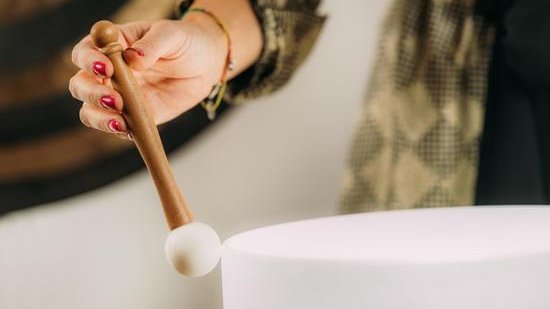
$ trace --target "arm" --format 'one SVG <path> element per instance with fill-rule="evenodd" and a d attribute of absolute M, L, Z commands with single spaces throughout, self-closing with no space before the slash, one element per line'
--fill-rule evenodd
<path fill-rule="evenodd" d="M 120 43 L 125 47 L 124 59 L 134 71 L 157 125 L 171 120 L 199 103 L 209 94 L 214 84 L 218 83 L 223 72 L 228 48 L 225 34 L 212 18 L 202 13 L 192 13 L 180 20 L 173 21 L 165 20 L 153 22 L 142 21 L 117 26 L 122 34 Z M 318 0 L 287 1 L 283 0 L 260 0 L 253 2 L 246 0 L 196 0 L 193 6 L 200 6 L 210 11 L 227 26 L 233 42 L 232 51 L 236 66 L 228 78 L 233 78 L 226 97 L 231 103 L 275 90 L 286 82 L 292 72 L 303 60 L 309 52 L 324 19 L 314 14 Z M 109 79 L 113 72 L 112 64 L 93 44 L 89 35 L 74 47 L 72 60 L 81 70 L 71 79 L 69 88 L 73 96 L 84 103 L 80 111 L 81 121 L 87 126 L 117 135 L 122 138 L 126 137 L 128 128 L 121 114 L 124 104 L 119 93 L 109 86 Z"/>
<path fill-rule="evenodd" d="M 117 26 L 121 33 L 119 41 L 124 48 L 123 56 L 128 65 L 132 68 L 155 120 L 158 125 L 172 119 L 196 105 L 209 95 L 213 85 L 217 84 L 225 68 L 228 45 L 225 35 L 219 26 L 210 16 L 202 13 L 193 13 L 180 20 L 141 21 Z M 80 111 L 80 119 L 86 126 L 115 134 L 122 138 L 127 137 L 128 127 L 121 113 L 125 104 L 120 94 L 109 86 L 109 80 L 113 73 L 113 66 L 109 59 L 98 50 L 88 35 L 73 48 L 72 60 L 81 70 L 71 79 L 69 88 L 73 96 L 84 103 Z M 233 56 L 237 65 L 230 78 L 241 72 L 257 60 L 262 44 L 262 38 L 258 22 L 248 0 L 199 0 L 195 5 L 200 5 L 214 13 L 228 28 L 234 44 Z"/>
<path fill-rule="evenodd" d="M 311 52 L 321 31 L 326 18 L 316 13 L 321 0 L 251 0 L 252 4 L 260 23 L 263 36 L 263 48 L 259 58 L 255 64 L 235 78 L 230 84 L 229 95 L 225 98 L 232 103 L 238 103 L 276 91 L 285 85 Z"/>
<path fill-rule="evenodd" d="M 229 78 L 232 78 L 239 74 L 256 62 L 260 55 L 263 44 L 263 38 L 259 22 L 255 15 L 250 1 L 246 0 L 195 0 L 192 7 L 199 7 L 204 8 L 216 15 L 227 27 L 232 40 L 232 49 L 233 59 L 235 63 L 235 69 L 229 73 Z M 193 13 L 183 17 L 183 22 L 202 24 L 206 27 L 210 27 L 212 31 L 217 33 L 219 42 L 225 42 L 225 36 L 217 24 L 209 16 L 199 13 Z M 225 55 L 221 55 L 222 59 Z"/>

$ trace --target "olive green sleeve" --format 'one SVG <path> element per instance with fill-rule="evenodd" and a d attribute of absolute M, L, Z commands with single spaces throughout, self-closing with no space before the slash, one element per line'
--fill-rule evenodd
<path fill-rule="evenodd" d="M 294 72 L 303 62 L 312 49 L 318 37 L 325 20 L 325 16 L 321 16 L 316 12 L 321 0 L 252 0 L 252 4 L 262 27 L 264 45 L 258 61 L 251 67 L 230 82 L 225 99 L 230 103 L 237 103 L 273 92 L 288 82 Z"/>

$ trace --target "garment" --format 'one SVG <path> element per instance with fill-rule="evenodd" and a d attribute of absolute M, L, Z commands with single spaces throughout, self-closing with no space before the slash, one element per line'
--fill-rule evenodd
<path fill-rule="evenodd" d="M 360 115 L 361 119 L 354 138 L 348 166 L 344 176 L 340 205 L 342 212 L 359 212 L 363 211 L 473 204 L 474 200 L 480 137 L 483 125 L 488 70 L 494 35 L 494 25 L 475 13 L 474 1 L 464 0 L 395 0 L 382 27 L 378 58 L 369 86 L 368 93 Z M 322 23 L 315 13 L 318 1 L 257 0 L 254 4 L 264 25 L 264 33 L 267 43 L 259 67 L 285 67 L 269 77 L 276 87 L 286 82 L 295 66 L 281 61 L 279 59 L 292 59 L 292 53 L 302 55 L 310 49 L 311 35 L 303 47 L 299 39 L 303 33 L 317 32 Z M 277 87 L 255 88 L 255 93 L 266 93 Z M 281 10 L 275 17 L 285 14 L 286 18 L 267 17 L 274 9 Z M 310 22 L 297 26 L 296 18 L 304 18 Z"/>
<path fill-rule="evenodd" d="M 224 101 L 231 104 L 239 104 L 247 100 L 267 94 L 275 91 L 287 83 L 293 73 L 302 63 L 311 51 L 318 37 L 325 20 L 325 16 L 321 16 L 315 13 L 322 0 L 249 0 L 261 24 L 264 43 L 260 57 L 255 64 L 231 80 L 224 95 Z M 181 17 L 194 2 L 193 0 L 175 0 L 175 16 Z"/>
<path fill-rule="evenodd" d="M 490 59 L 494 33 L 492 24 L 476 14 L 473 1 L 455 0 L 399 0 L 394 2 L 383 25 L 378 59 L 363 108 L 362 119 L 353 143 L 350 162 L 343 188 L 341 203 L 342 211 L 349 212 L 473 204 L 474 198 L 480 136 L 483 122 L 487 80 L 487 70 Z"/>
<path fill-rule="evenodd" d="M 238 104 L 250 99 L 275 91 L 287 83 L 296 69 L 302 64 L 313 48 L 326 18 L 315 13 L 321 0 L 253 0 L 251 2 L 262 27 L 264 42 L 263 50 L 257 63 L 249 69 L 235 78 L 229 83 L 228 92 L 225 98 L 228 103 Z"/>
<path fill-rule="evenodd" d="M 495 0 L 482 0 L 480 10 L 486 17 L 494 20 L 498 28 L 495 43 L 487 103 L 485 128 L 482 139 L 476 204 L 550 204 L 550 116 L 550 73 L 547 69 L 550 65 L 550 44 L 547 35 L 550 24 L 550 3 L 546 0 L 502 0 L 492 5 L 484 3 Z"/>

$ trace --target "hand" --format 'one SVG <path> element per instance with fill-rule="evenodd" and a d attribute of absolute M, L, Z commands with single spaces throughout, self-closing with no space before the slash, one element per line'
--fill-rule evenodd
<path fill-rule="evenodd" d="M 216 23 L 203 14 L 194 14 L 186 17 L 184 21 L 173 21 L 163 20 L 155 22 L 137 22 L 118 26 L 121 33 L 119 40 L 124 49 L 123 56 L 133 72 L 153 115 L 154 120 L 158 124 L 171 120 L 199 103 L 209 94 L 214 84 L 218 83 L 223 72 L 228 48 L 225 35 Z M 89 34 L 74 47 L 71 59 L 81 70 L 71 78 L 69 88 L 73 97 L 84 102 L 80 111 L 80 119 L 85 126 L 116 134 L 123 138 L 127 136 L 128 127 L 121 115 L 124 103 L 121 95 L 110 86 L 110 78 L 113 73 L 112 63 L 94 45 Z"/>

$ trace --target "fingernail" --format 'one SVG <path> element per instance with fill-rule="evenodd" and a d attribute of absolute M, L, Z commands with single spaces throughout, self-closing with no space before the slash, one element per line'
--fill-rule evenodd
<path fill-rule="evenodd" d="M 106 77 L 106 64 L 102 62 L 98 61 L 94 61 L 96 62 L 93 62 L 93 71 L 96 75 L 100 75 L 101 76 Z"/>
<path fill-rule="evenodd" d="M 144 55 L 144 54 L 143 50 L 139 49 L 140 48 L 129 47 L 125 50 L 128 51 L 132 51 L 139 55 L 143 57 Z"/>
<path fill-rule="evenodd" d="M 114 98 L 108 95 L 107 95 L 100 97 L 100 102 L 103 107 L 110 109 L 116 109 L 115 100 Z"/>
<path fill-rule="evenodd" d="M 122 132 L 123 132 L 119 121 L 114 119 L 109 121 L 108 126 L 110 130 L 117 133 Z"/>

